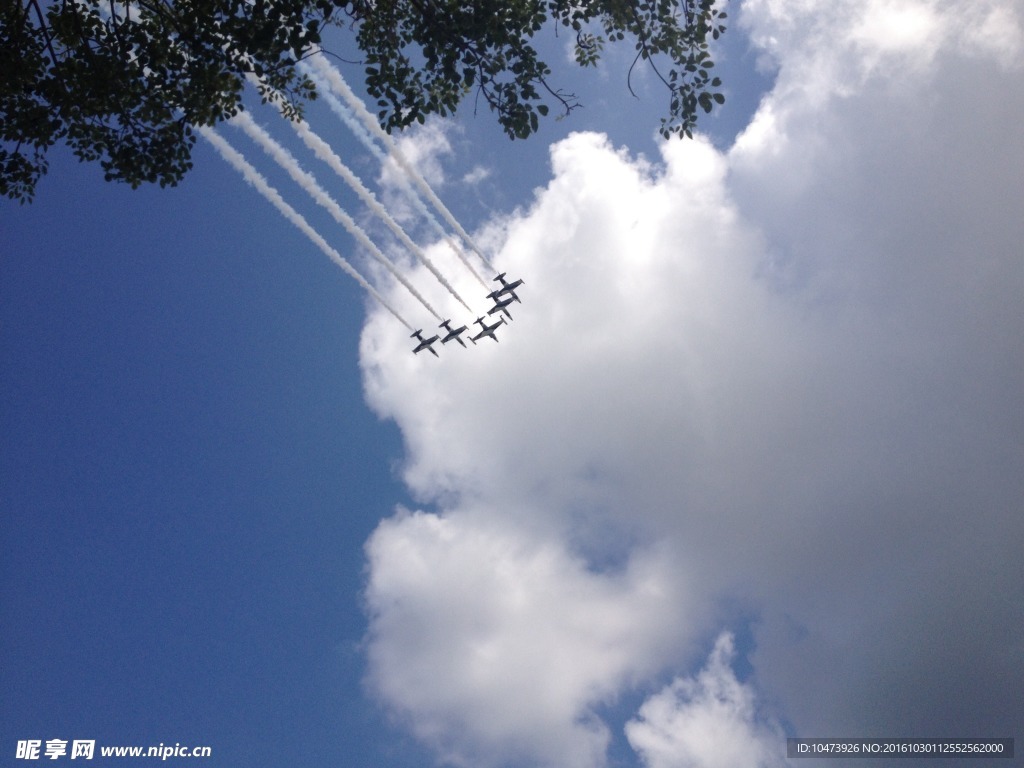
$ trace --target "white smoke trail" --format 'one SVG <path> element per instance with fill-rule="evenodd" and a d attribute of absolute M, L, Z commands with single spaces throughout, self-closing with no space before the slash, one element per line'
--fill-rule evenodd
<path fill-rule="evenodd" d="M 340 72 L 326 61 L 322 56 L 315 56 L 310 59 L 330 88 L 344 98 L 363 123 L 386 147 L 390 156 L 398 163 L 417 187 L 445 219 L 479 257 L 489 269 L 494 270 L 493 266 L 486 258 L 476 244 L 430 187 L 426 181 L 403 155 L 389 134 L 383 130 L 363 103 L 348 86 Z"/>
<path fill-rule="evenodd" d="M 377 159 L 382 165 L 387 162 L 388 156 L 377 144 L 365 127 L 356 117 L 353 111 L 341 103 L 330 91 L 326 80 L 305 63 L 300 63 L 300 68 L 317 83 L 320 93 L 330 108 L 338 117 Z M 468 260 L 462 248 L 447 231 L 423 201 L 404 174 L 399 174 L 398 179 L 403 189 L 420 214 L 428 221 L 441 238 L 447 242 L 454 252 L 483 287 L 489 287 Z"/>
<path fill-rule="evenodd" d="M 406 279 L 392 262 L 382 253 L 361 228 L 325 191 L 311 174 L 303 170 L 291 153 L 272 138 L 243 111 L 230 120 L 229 123 L 240 128 L 251 138 L 273 159 L 320 205 L 324 208 L 381 263 L 412 293 L 439 321 L 443 319 Z"/>
<path fill-rule="evenodd" d="M 344 163 L 328 144 L 303 121 L 287 120 L 306 145 L 318 158 L 324 162 L 354 190 L 368 207 L 385 223 L 392 232 L 431 272 L 435 277 L 468 311 L 473 312 L 470 308 L 430 260 L 425 253 L 407 234 L 380 203 L 374 195 Z"/>
<path fill-rule="evenodd" d="M 286 218 L 298 228 L 336 264 L 352 277 L 372 296 L 408 329 L 413 329 L 360 274 L 354 267 L 331 247 L 296 210 L 289 205 L 281 196 L 236 149 L 212 129 L 204 126 L 195 126 L 195 130 L 214 146 L 223 159 L 231 165 L 242 175 L 246 182 L 252 186 Z"/>

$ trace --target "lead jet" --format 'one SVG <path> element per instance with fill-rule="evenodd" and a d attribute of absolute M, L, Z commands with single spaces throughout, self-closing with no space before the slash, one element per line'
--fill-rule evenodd
<path fill-rule="evenodd" d="M 504 313 L 511 321 L 512 317 L 506 307 L 513 302 L 513 298 L 511 297 L 502 301 L 495 299 L 495 305 L 487 311 L 489 315 L 499 311 Z"/>
<path fill-rule="evenodd" d="M 462 326 L 456 329 L 452 329 L 450 326 L 451 320 L 444 320 L 439 327 L 446 328 L 447 334 L 441 341 L 442 345 L 450 341 L 454 340 L 464 347 L 466 346 L 460 337 L 458 336 L 467 330 L 467 326 Z"/>
<path fill-rule="evenodd" d="M 498 341 L 495 334 L 496 329 L 505 322 L 504 318 L 499 318 L 498 322 L 491 326 L 487 326 L 483 321 L 482 317 L 476 320 L 475 322 L 481 325 L 482 331 L 474 337 L 471 337 L 471 341 L 475 344 L 477 340 L 481 339 L 485 336 L 488 336 L 496 342 Z"/>
<path fill-rule="evenodd" d="M 436 334 L 428 339 L 424 339 L 422 336 L 422 329 L 421 329 L 414 332 L 411 336 L 417 338 L 420 342 L 413 350 L 414 354 L 419 352 L 425 349 L 431 352 L 435 357 L 439 357 L 438 353 L 430 346 L 440 338 Z"/>
<path fill-rule="evenodd" d="M 498 296 L 508 293 L 518 302 L 520 301 L 514 290 L 525 282 L 521 279 L 510 282 L 505 279 L 506 272 L 497 275 L 493 280 L 501 283 L 502 287 L 487 296 L 496 300 Z"/>

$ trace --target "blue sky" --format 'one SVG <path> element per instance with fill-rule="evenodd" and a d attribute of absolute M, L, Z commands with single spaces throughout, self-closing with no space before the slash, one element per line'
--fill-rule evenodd
<path fill-rule="evenodd" d="M 32 206 L 3 203 L 0 269 L 0 612 L 0 755 L 12 764 L 18 739 L 93 739 L 104 745 L 209 744 L 215 765 L 697 766 L 779 766 L 786 736 L 1014 736 L 1020 721 L 1024 443 L 1020 258 L 1024 36 L 1016 3 L 806 3 L 754 0 L 735 8 L 720 65 L 730 101 L 697 142 L 665 144 L 655 136 L 663 100 L 652 77 L 639 75 L 639 102 L 626 91 L 627 50 L 593 73 L 554 66 L 586 106 L 525 142 L 508 142 L 484 108 L 409 134 L 401 145 L 499 268 L 527 280 L 500 344 L 413 357 L 408 333 L 200 141 L 193 171 L 178 188 L 128 190 L 57 149 Z M 411 213 L 393 179 L 321 104 L 309 122 L 374 190 L 476 309 L 482 288 Z M 237 129 L 220 130 L 418 328 L 437 324 Z M 252 115 L 299 156 L 446 316 L 459 308 L 297 141 L 270 109 L 253 104 Z"/>
<path fill-rule="evenodd" d="M 354 348 L 364 304 L 360 291 L 267 212 L 249 190 L 208 156 L 180 189 L 132 191 L 98 182 L 94 168 L 57 162 L 35 205 L 7 211 L 15 226 L 4 268 L 4 535 L 5 687 L 5 736 L 95 734 L 97 739 L 216 742 L 229 753 L 264 752 L 268 761 L 342 747 L 328 737 L 359 703 L 355 647 L 363 631 L 358 606 L 361 542 L 400 495 L 390 470 L 401 449 L 393 427 L 378 422 L 362 405 Z"/>

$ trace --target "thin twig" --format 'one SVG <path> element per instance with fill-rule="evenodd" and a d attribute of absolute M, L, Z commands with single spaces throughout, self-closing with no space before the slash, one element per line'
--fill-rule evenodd
<path fill-rule="evenodd" d="M 40 31 L 42 32 L 46 46 L 49 51 L 55 67 L 61 62 L 53 48 L 52 41 L 46 20 L 38 4 L 37 0 L 30 0 L 30 6 L 35 9 L 40 25 Z"/>
<path fill-rule="evenodd" d="M 629 91 L 635 98 L 640 99 L 633 90 L 631 84 L 631 78 L 632 72 L 640 58 L 644 50 L 642 49 L 638 50 L 637 54 L 632 63 L 627 74 L 627 87 Z"/>

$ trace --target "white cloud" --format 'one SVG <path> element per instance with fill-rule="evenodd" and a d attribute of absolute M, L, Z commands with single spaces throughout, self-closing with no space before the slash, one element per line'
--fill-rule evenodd
<path fill-rule="evenodd" d="M 952 20 L 941 15 L 936 3 L 923 0 L 917 2 L 888 0 L 873 0 L 863 5 L 863 13 L 852 30 L 849 37 L 864 68 L 875 69 L 887 57 L 893 65 L 906 67 L 915 61 L 922 65 L 929 62 L 940 48 Z"/>
<path fill-rule="evenodd" d="M 453 124 L 437 119 L 429 119 L 421 126 L 415 126 L 405 133 L 393 136 L 395 146 L 409 166 L 421 175 L 433 189 L 437 190 L 444 186 L 446 180 L 441 159 L 453 151 L 447 135 Z M 416 223 L 423 224 L 418 219 L 417 209 L 410 195 L 415 186 L 407 179 L 401 165 L 392 155 L 383 163 L 377 180 L 382 189 L 383 200 L 394 218 L 406 226 Z M 436 239 L 436 234 L 431 230 L 430 236 Z"/>
<path fill-rule="evenodd" d="M 452 147 L 445 132 L 451 124 L 432 118 L 409 133 L 394 137 L 398 149 L 411 165 L 434 187 L 441 187 L 445 182 L 445 176 L 441 158 L 452 153 Z M 380 182 L 388 186 L 395 186 L 399 183 L 396 175 L 404 173 L 398 164 L 392 160 L 383 165 Z"/>
<path fill-rule="evenodd" d="M 630 744 L 642 757 L 647 768 L 761 768 L 786 764 L 779 753 L 779 745 L 785 741 L 779 724 L 762 722 L 758 715 L 755 696 L 750 687 L 738 681 L 731 667 L 734 651 L 733 637 L 725 632 L 718 639 L 704 669 L 694 678 L 678 678 L 660 692 L 648 698 L 640 708 L 637 718 L 626 724 L 626 733 Z"/>
<path fill-rule="evenodd" d="M 980 2 L 967 9 L 968 22 L 960 27 L 960 43 L 965 54 L 985 57 L 993 57 L 1006 69 L 1020 69 L 1024 58 L 1024 30 L 1022 30 L 1021 9 L 1019 5 L 994 0 L 987 2 Z"/>
<path fill-rule="evenodd" d="M 496 264 L 526 282 L 499 344 L 444 350 L 439 361 L 409 354 L 408 334 L 383 312 L 371 315 L 361 340 L 366 392 L 372 407 L 400 425 L 408 453 L 403 476 L 416 497 L 439 511 L 385 520 L 368 545 L 371 684 L 382 700 L 443 756 L 463 764 L 603 764 L 606 740 L 617 727 L 597 714 L 614 694 L 692 665 L 697 640 L 719 631 L 723 602 L 738 601 L 757 614 L 753 660 L 764 699 L 801 734 L 1007 732 L 1021 720 L 1019 542 L 1024 540 L 1024 368 L 1021 180 L 1024 176 L 1019 25 L 997 31 L 992 18 L 1017 19 L 1011 3 L 876 3 L 751 0 L 743 21 L 778 63 L 778 79 L 747 132 L 724 154 L 702 141 L 665 143 L 659 163 L 632 157 L 595 134 L 575 134 L 552 147 L 552 179 L 528 208 L 488 226 L 505 237 Z M 649 726 L 703 710 L 699 688 L 672 687 L 641 715 Z M 439 248 L 436 259 L 462 292 L 482 302 L 480 285 Z M 764 755 L 764 732 L 741 731 L 752 754 Z M 446 307 L 445 294 L 417 273 L 432 303 Z M 706 680 L 728 680 L 718 655 Z M 908 29 L 868 33 L 886 18 Z"/>
<path fill-rule="evenodd" d="M 482 181 L 490 177 L 492 172 L 490 169 L 480 165 L 475 165 L 473 169 L 465 174 L 462 179 L 462 183 L 472 186 L 479 184 Z"/>
<path fill-rule="evenodd" d="M 663 553 L 637 553 L 618 574 L 595 573 L 554 539 L 533 537 L 485 516 L 461 514 L 445 518 L 420 513 L 400 516 L 382 524 L 367 545 L 371 576 L 366 595 L 371 611 L 370 658 L 373 688 L 411 722 L 416 734 L 435 747 L 447 761 L 462 765 L 504 764 L 516 757 L 558 766 L 589 766 L 600 763 L 609 738 L 606 726 L 588 710 L 595 703 L 613 698 L 622 685 L 647 676 L 671 658 L 681 629 L 675 624 L 686 603 Z"/>

